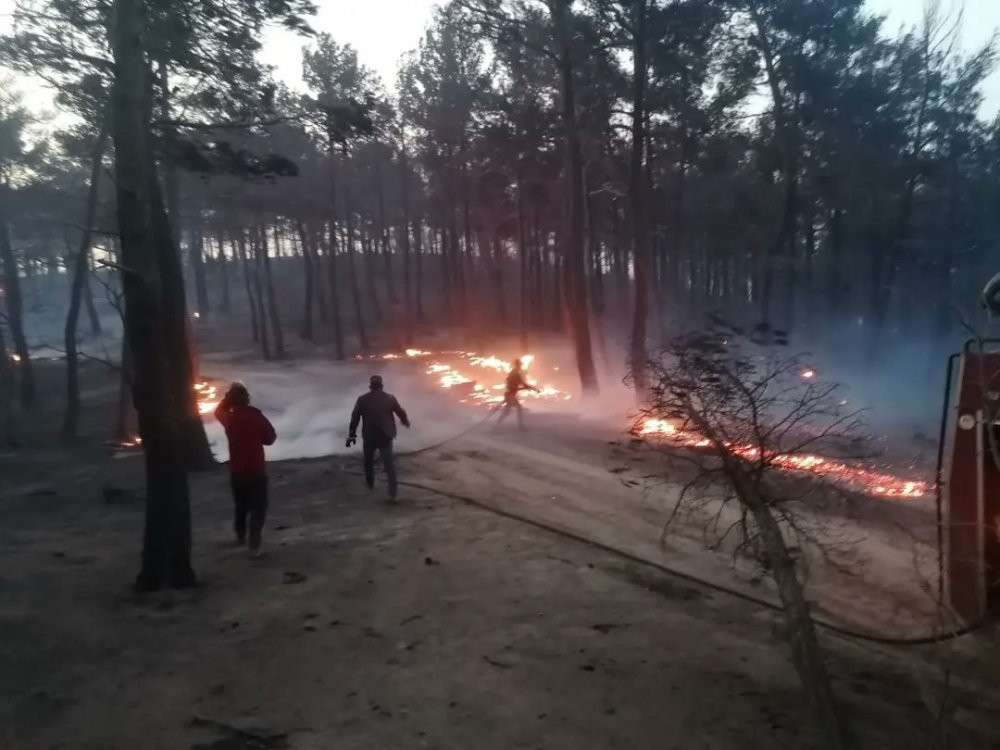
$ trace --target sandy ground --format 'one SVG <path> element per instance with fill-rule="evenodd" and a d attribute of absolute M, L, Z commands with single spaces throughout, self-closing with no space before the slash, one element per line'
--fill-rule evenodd
<path fill-rule="evenodd" d="M 53 442 L 57 407 L 26 423 L 21 449 L 0 454 L 0 745 L 6 748 L 453 748 L 816 748 L 784 645 L 780 619 L 772 611 L 571 539 L 425 490 L 405 488 L 400 506 L 390 506 L 361 486 L 350 456 L 275 464 L 266 558 L 253 562 L 230 545 L 229 502 L 224 470 L 192 478 L 196 566 L 204 585 L 196 590 L 134 598 L 127 588 L 137 569 L 141 521 L 141 460 L 113 458 L 99 443 L 113 396 L 108 373 L 90 365 L 84 439 L 72 447 Z M 463 494 L 502 510 L 518 513 L 707 577 L 734 578 L 724 555 L 706 555 L 684 534 L 664 549 L 658 542 L 664 499 L 623 484 L 613 445 L 553 418 L 539 419 L 529 434 L 477 432 L 457 443 L 401 460 L 406 480 Z M 853 712 L 868 748 L 929 747 L 929 740 L 944 733 L 951 749 L 1000 747 L 1000 730 L 991 719 L 1000 705 L 991 683 L 995 634 L 985 632 L 938 648 L 892 648 L 824 635 L 838 691 Z M 942 677 L 949 664 L 951 686 L 942 707 Z M 45 388 L 56 388 L 58 372 L 42 372 Z"/>

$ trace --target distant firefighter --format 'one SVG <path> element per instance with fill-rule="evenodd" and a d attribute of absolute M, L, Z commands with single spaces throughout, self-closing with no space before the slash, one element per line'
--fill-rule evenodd
<path fill-rule="evenodd" d="M 522 359 L 516 359 L 507 377 L 502 410 L 497 424 L 499 425 L 512 411 L 516 411 L 519 429 L 524 429 L 523 410 L 519 400 L 519 393 L 523 390 L 539 391 L 537 387 L 527 382 L 524 376 Z"/>
<path fill-rule="evenodd" d="M 228 441 L 231 485 L 235 507 L 234 520 L 234 529 L 238 543 L 242 546 L 248 542 L 250 553 L 255 557 L 260 555 L 262 529 L 264 524 L 268 505 L 268 480 L 265 460 L 264 447 L 275 442 L 276 434 L 273 426 L 261 411 L 250 405 L 250 394 L 242 383 L 233 383 L 215 411 L 215 416 L 224 427 Z M 247 534 L 247 522 L 249 518 L 249 541 Z"/>
<path fill-rule="evenodd" d="M 382 377 L 374 374 L 370 379 L 369 392 L 358 398 L 352 413 L 349 426 L 349 435 L 346 444 L 349 448 L 357 442 L 357 425 L 362 424 L 362 441 L 365 479 L 369 489 L 374 489 L 374 469 L 375 453 L 379 453 L 387 476 L 390 499 L 395 500 L 397 496 L 397 478 L 394 460 L 393 443 L 397 433 L 395 417 L 406 427 L 410 427 L 408 416 L 394 396 L 384 391 Z"/>

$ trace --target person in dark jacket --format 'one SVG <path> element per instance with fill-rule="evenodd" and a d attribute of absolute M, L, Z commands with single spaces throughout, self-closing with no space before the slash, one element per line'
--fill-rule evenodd
<path fill-rule="evenodd" d="M 497 422 L 497 427 L 512 411 L 516 411 L 519 430 L 524 429 L 523 410 L 519 400 L 519 393 L 523 390 L 539 391 L 537 387 L 527 382 L 524 375 L 522 359 L 516 359 L 511 370 L 507 375 L 502 410 Z"/>
<path fill-rule="evenodd" d="M 231 484 L 235 506 L 234 527 L 238 543 L 242 546 L 247 543 L 247 522 L 249 518 L 249 549 L 252 556 L 256 557 L 260 555 L 262 529 L 264 524 L 268 505 L 268 484 L 264 447 L 275 442 L 276 434 L 273 426 L 259 410 L 250 405 L 250 396 L 246 387 L 240 383 L 233 383 L 215 411 L 215 416 L 224 427 L 228 441 Z"/>
<path fill-rule="evenodd" d="M 410 428 L 408 416 L 394 396 L 384 391 L 382 377 L 374 374 L 370 380 L 370 391 L 358 398 L 352 413 L 349 426 L 349 434 L 346 445 L 350 447 L 356 443 L 359 422 L 362 426 L 362 441 L 365 479 L 369 489 L 374 489 L 374 467 L 375 453 L 379 452 L 388 481 L 390 499 L 395 500 L 397 493 L 397 479 L 394 461 L 393 442 L 397 434 L 395 416 L 405 427 Z"/>

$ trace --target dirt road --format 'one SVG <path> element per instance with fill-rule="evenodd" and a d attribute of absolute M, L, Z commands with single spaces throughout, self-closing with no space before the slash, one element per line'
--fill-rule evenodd
<path fill-rule="evenodd" d="M 424 491 L 407 489 L 399 506 L 388 506 L 342 469 L 344 458 L 276 464 L 266 558 L 253 562 L 232 546 L 225 470 L 193 478 L 196 568 L 205 585 L 198 590 L 133 598 L 127 586 L 137 570 L 142 515 L 140 461 L 108 459 L 106 450 L 60 447 L 37 438 L 32 448 L 0 455 L 0 746 L 14 750 L 42 748 L 214 748 L 496 748 L 740 749 L 816 747 L 774 612 L 707 590 L 578 542 Z M 838 690 L 854 711 L 868 747 L 920 747 L 943 726 L 957 748 L 993 747 L 995 696 L 955 683 L 943 722 L 930 658 L 826 638 Z M 591 476 L 548 457 L 526 470 L 537 434 L 520 445 L 503 434 L 480 436 L 480 443 L 403 460 L 405 478 L 450 484 L 492 500 L 549 501 L 548 510 L 569 523 L 582 485 L 603 492 L 596 465 Z M 632 532 L 612 522 L 626 514 L 611 505 L 602 517 L 622 540 Z M 541 472 L 552 495 L 535 498 Z M 650 505 L 645 523 L 653 528 L 656 508 Z"/>

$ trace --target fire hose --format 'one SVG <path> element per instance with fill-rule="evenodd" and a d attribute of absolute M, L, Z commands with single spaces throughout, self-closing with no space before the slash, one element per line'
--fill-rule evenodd
<path fill-rule="evenodd" d="M 626 560 L 658 571 L 700 587 L 731 596 L 781 614 L 785 613 L 784 607 L 775 601 L 690 574 L 673 567 L 647 559 L 638 555 L 533 517 L 501 508 L 475 497 L 452 492 L 417 482 L 398 480 L 399 485 L 432 493 L 574 541 Z M 979 630 L 986 622 L 985 618 L 964 626 L 925 636 L 903 637 L 888 636 L 856 630 L 819 617 L 811 617 L 816 627 L 843 638 L 888 646 L 913 646 L 932 645 L 946 642 Z M 460 438 L 482 425 L 498 410 L 499 404 L 484 418 L 460 434 L 434 445 L 399 455 L 412 456 L 430 451 Z M 342 466 L 343 473 L 355 476 L 363 476 L 362 472 L 354 471 Z"/>
<path fill-rule="evenodd" d="M 399 457 L 413 456 L 432 451 L 458 440 L 474 431 L 489 421 L 492 417 L 503 405 L 502 402 L 493 406 L 483 418 L 475 422 L 469 427 L 456 435 L 450 437 L 437 443 L 421 448 L 396 454 Z"/>

